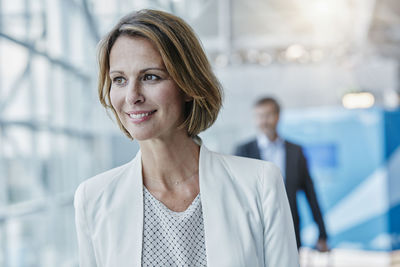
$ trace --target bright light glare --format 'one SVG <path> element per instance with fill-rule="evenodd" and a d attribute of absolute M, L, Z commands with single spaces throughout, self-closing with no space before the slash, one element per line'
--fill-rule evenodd
<path fill-rule="evenodd" d="M 296 45 L 292 45 L 287 48 L 285 55 L 288 60 L 295 60 L 301 58 L 306 52 L 303 46 L 295 44 Z"/>
<path fill-rule="evenodd" d="M 369 108 L 373 106 L 375 101 L 374 97 L 371 93 L 365 92 L 362 93 L 349 93 L 343 96 L 342 101 L 342 103 L 344 107 L 349 109 L 364 108 Z"/>
<path fill-rule="evenodd" d="M 313 42 L 323 46 L 325 45 L 336 44 L 345 41 L 349 41 L 347 36 L 354 31 L 354 25 L 352 24 L 354 13 L 352 6 L 348 0 L 311 0 L 307 1 L 300 1 L 304 3 L 301 7 L 301 14 L 310 27 L 313 35 Z"/>
<path fill-rule="evenodd" d="M 347 6 L 348 5 L 344 5 L 344 1 L 332 0 L 313 0 L 315 1 L 311 1 L 307 7 L 307 12 L 306 12 L 311 19 L 316 23 L 320 23 L 327 20 L 331 20 L 334 17 L 340 14 L 344 15 L 343 14 Z"/>
<path fill-rule="evenodd" d="M 326 2 L 327 1 L 319 1 L 314 4 L 314 9 L 313 11 L 320 16 L 332 15 L 332 8 L 331 4 Z"/>

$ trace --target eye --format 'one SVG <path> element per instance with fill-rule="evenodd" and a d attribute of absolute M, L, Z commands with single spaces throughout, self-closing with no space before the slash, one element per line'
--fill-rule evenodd
<path fill-rule="evenodd" d="M 113 84 L 121 85 L 125 83 L 126 81 L 126 79 L 120 76 L 116 77 L 112 79 Z"/>
<path fill-rule="evenodd" d="M 146 74 L 143 76 L 143 80 L 146 81 L 155 81 L 160 79 L 160 77 L 156 75 L 152 74 Z"/>

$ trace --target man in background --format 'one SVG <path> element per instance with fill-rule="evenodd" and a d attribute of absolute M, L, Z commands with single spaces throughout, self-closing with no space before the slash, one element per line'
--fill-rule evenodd
<path fill-rule="evenodd" d="M 318 226 L 319 230 L 319 237 L 315 248 L 321 251 L 328 251 L 327 240 L 327 236 L 323 220 L 312 181 L 309 172 L 306 160 L 300 146 L 287 141 L 281 138 L 277 132 L 277 128 L 280 112 L 280 107 L 278 103 L 274 98 L 266 97 L 257 101 L 254 107 L 255 120 L 259 131 L 258 136 L 249 142 L 241 145 L 237 147 L 235 155 L 270 161 L 276 164 L 280 169 L 284 178 L 288 198 L 294 224 L 298 249 L 301 245 L 300 232 L 300 224 L 296 198 L 296 194 L 298 190 L 303 190 L 309 203 L 314 219 Z"/>

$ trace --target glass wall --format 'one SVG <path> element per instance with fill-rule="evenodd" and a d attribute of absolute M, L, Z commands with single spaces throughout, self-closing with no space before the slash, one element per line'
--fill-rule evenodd
<path fill-rule="evenodd" d="M 90 12 L 86 12 L 85 1 L 46 1 L 2 0 L 0 4 L 1 15 L 0 20 L 0 173 L 0 266 L 77 266 L 77 255 L 73 210 L 73 194 L 78 184 L 84 179 L 108 167 L 107 152 L 103 141 L 107 134 L 104 130 L 110 123 L 100 121 L 93 115 L 101 111 L 96 101 L 95 79 L 96 75 L 94 49 L 99 37 L 92 29 L 92 18 Z"/>

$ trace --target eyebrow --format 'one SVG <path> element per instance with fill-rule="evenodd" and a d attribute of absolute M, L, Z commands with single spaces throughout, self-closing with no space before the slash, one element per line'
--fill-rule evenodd
<path fill-rule="evenodd" d="M 151 68 L 146 68 L 139 71 L 139 73 L 143 73 L 150 70 L 156 70 L 164 72 L 168 73 L 166 72 L 168 71 L 164 68 L 150 67 Z M 109 72 L 109 74 L 118 73 L 124 74 L 124 72 L 123 71 L 113 70 Z"/>

